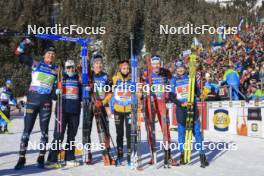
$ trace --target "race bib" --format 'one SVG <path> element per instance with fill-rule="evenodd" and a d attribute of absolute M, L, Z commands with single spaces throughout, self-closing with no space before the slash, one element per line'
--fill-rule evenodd
<path fill-rule="evenodd" d="M 55 76 L 47 73 L 39 72 L 34 72 L 32 79 L 32 81 L 31 86 L 38 87 L 38 88 L 42 88 L 46 89 L 51 90 L 54 82 L 55 80 Z"/>
<path fill-rule="evenodd" d="M 174 89 L 176 89 L 177 99 L 187 99 L 188 97 L 188 92 L 189 86 L 187 85 L 181 85 L 183 86 L 178 86 Z"/>
<path fill-rule="evenodd" d="M 64 86 L 63 92 L 63 96 L 67 99 L 72 99 L 76 100 L 79 99 L 79 91 L 78 87 L 74 86 L 66 86 L 65 88 Z"/>
<path fill-rule="evenodd" d="M 131 92 L 127 91 L 125 91 L 117 90 L 115 95 L 115 99 L 121 102 L 130 102 L 131 100 Z"/>

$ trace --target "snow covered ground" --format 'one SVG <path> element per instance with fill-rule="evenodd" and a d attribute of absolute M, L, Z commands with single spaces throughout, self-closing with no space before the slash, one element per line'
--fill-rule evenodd
<path fill-rule="evenodd" d="M 17 161 L 20 137 L 23 129 L 23 119 L 22 114 L 19 114 L 12 119 L 13 125 L 9 129 L 12 134 L 0 134 L 0 176 L 7 176 L 29 175 L 48 176 L 73 176 L 102 175 L 106 176 L 127 175 L 143 175 L 147 176 L 160 175 L 168 176 L 173 175 L 182 176 L 187 175 L 200 176 L 225 176 L 229 175 L 236 176 L 247 176 L 249 175 L 260 176 L 264 174 L 264 165 L 263 161 L 264 155 L 263 149 L 264 145 L 264 139 L 237 136 L 233 135 L 223 136 L 216 134 L 205 132 L 205 138 L 206 144 L 220 143 L 231 144 L 236 144 L 237 150 L 215 150 L 211 151 L 207 149 L 207 157 L 210 162 L 210 166 L 204 169 L 200 168 L 199 157 L 198 152 L 193 151 L 192 160 L 191 164 L 183 166 L 173 167 L 171 169 L 157 168 L 146 164 L 149 159 L 148 146 L 146 140 L 146 134 L 144 124 L 142 127 L 142 144 L 141 142 L 142 163 L 144 166 L 144 171 L 139 171 L 131 170 L 126 166 L 117 167 L 113 166 L 104 167 L 102 162 L 100 152 L 95 151 L 93 156 L 97 162 L 94 165 L 90 166 L 85 165 L 73 168 L 63 168 L 55 170 L 41 169 L 37 168 L 36 161 L 39 151 L 28 150 L 26 167 L 22 170 L 18 171 L 12 170 Z M 36 121 L 34 129 L 30 139 L 32 142 L 37 141 L 38 143 L 40 137 L 39 122 Z M 93 125 L 92 141 L 98 142 L 98 137 L 95 124 Z M 51 142 L 53 133 L 54 119 L 52 117 L 49 134 L 50 138 L 49 139 Z M 113 119 L 110 119 L 111 133 L 115 140 L 115 129 Z M 162 164 L 163 152 L 158 151 L 158 155 L 159 167 Z M 80 124 L 77 138 L 77 142 L 81 142 L 81 129 L 82 125 Z M 171 133 L 173 141 L 177 141 L 177 132 L 173 131 Z M 157 135 L 159 140 L 161 140 L 161 132 L 159 127 L 157 124 Z M 179 160 L 179 154 L 175 149 L 172 156 Z"/>

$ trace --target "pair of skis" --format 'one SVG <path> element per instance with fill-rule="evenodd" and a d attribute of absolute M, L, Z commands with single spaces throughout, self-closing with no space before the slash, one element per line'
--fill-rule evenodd
<path fill-rule="evenodd" d="M 151 62 L 151 57 L 148 53 L 146 56 L 147 68 L 147 78 L 149 87 L 149 91 L 146 96 L 146 109 L 147 113 L 146 118 L 146 125 L 147 133 L 149 141 L 150 146 L 150 150 L 152 154 L 150 164 L 152 164 L 156 165 L 157 163 L 157 155 L 156 151 L 157 151 L 156 147 L 156 143 L 155 126 L 155 120 L 153 117 L 153 109 L 151 101 L 151 95 L 152 79 L 151 75 L 152 71 Z"/>
<path fill-rule="evenodd" d="M 157 153 L 156 144 L 155 123 L 155 119 L 153 116 L 154 113 L 153 108 L 151 101 L 151 93 L 152 79 L 151 75 L 152 73 L 151 60 L 150 55 L 146 55 L 147 69 L 147 75 L 148 83 L 150 90 L 146 97 L 146 102 L 148 115 L 146 120 L 147 124 L 147 129 L 148 137 L 150 141 L 152 155 L 153 163 L 150 164 L 158 165 L 157 164 Z M 170 168 L 170 164 L 169 159 L 170 161 L 169 144 L 169 130 L 168 128 L 169 120 L 167 116 L 166 107 L 166 102 L 165 98 L 162 99 L 160 108 L 161 112 L 161 125 L 163 137 L 164 155 L 164 168 Z M 154 105 L 158 110 L 159 105 L 156 97 L 154 93 L 153 95 Z M 164 78 L 163 80 L 163 85 L 165 85 Z M 163 97 L 165 97 L 164 93 L 163 92 Z"/>
<path fill-rule="evenodd" d="M 93 109 L 94 114 L 96 122 L 98 134 L 99 139 L 100 143 L 104 143 L 106 148 L 105 150 L 108 158 L 106 158 L 107 164 L 108 165 L 114 165 L 116 160 L 116 159 L 114 156 L 116 155 L 116 157 L 118 152 L 113 139 L 111 135 L 109 127 L 108 122 L 105 115 L 101 109 L 105 107 L 96 108 L 94 104 Z M 95 97 L 99 94 L 98 93 L 96 89 L 92 94 L 92 98 L 93 102 L 96 102 L 97 98 Z M 111 148 L 110 145 L 111 142 L 115 152 L 114 154 L 110 154 L 113 152 L 107 150 L 109 149 L 107 148 Z"/>
<path fill-rule="evenodd" d="M 194 118 L 194 104 L 195 90 L 195 86 L 196 68 L 196 55 L 192 54 L 189 57 L 189 82 L 188 89 L 188 104 L 187 108 L 186 127 L 185 141 L 184 150 L 184 161 L 185 163 L 189 163 L 191 159 L 192 138 L 193 134 L 192 132 L 193 128 Z"/>

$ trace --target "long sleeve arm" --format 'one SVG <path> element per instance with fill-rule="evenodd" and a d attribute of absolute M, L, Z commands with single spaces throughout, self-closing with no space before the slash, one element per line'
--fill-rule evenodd
<path fill-rule="evenodd" d="M 30 41 L 29 39 L 26 39 L 22 41 L 19 45 L 15 52 L 15 53 L 18 57 L 19 58 L 19 62 L 26 65 L 30 67 L 32 66 L 34 62 L 33 58 L 29 55 L 25 54 L 27 49 L 27 45 L 31 42 Z"/>

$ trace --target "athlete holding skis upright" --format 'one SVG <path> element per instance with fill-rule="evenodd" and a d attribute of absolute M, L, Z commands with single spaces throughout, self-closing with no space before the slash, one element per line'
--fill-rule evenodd
<path fill-rule="evenodd" d="M 108 77 L 107 73 L 103 72 L 103 58 L 101 55 L 97 54 L 92 57 L 91 63 L 92 67 L 92 85 L 93 83 L 92 90 L 92 113 L 89 124 L 90 124 L 89 128 L 88 129 L 90 130 L 88 135 L 90 138 L 92 128 L 92 124 L 93 116 L 95 117 L 97 127 L 97 131 L 99 136 L 99 140 L 102 145 L 103 145 L 102 158 L 105 166 L 113 165 L 116 163 L 112 159 L 110 155 L 110 138 L 111 138 L 109 130 L 109 123 L 106 110 L 105 109 L 105 105 L 107 105 L 111 98 L 111 96 L 112 92 L 105 92 L 107 86 L 111 87 L 111 82 Z M 90 153 L 90 159 L 92 158 Z"/>
<path fill-rule="evenodd" d="M 52 144 L 56 144 L 56 148 L 54 150 L 50 149 L 48 157 L 48 164 L 47 162 L 48 167 L 53 168 L 57 166 L 60 167 L 60 165 L 57 165 L 58 159 L 59 148 L 59 144 L 63 141 L 66 128 L 67 126 L 67 140 L 65 148 L 65 160 L 67 166 L 77 166 L 80 164 L 75 161 L 75 148 L 74 144 L 75 140 L 75 137 L 77 133 L 80 119 L 81 103 L 82 93 L 82 89 L 78 74 L 76 71 L 76 67 L 73 60 L 67 60 L 65 63 L 65 71 L 63 75 L 62 82 L 62 93 L 60 89 L 56 89 L 56 94 L 62 96 L 62 107 L 58 107 L 58 102 L 56 108 L 62 108 L 61 118 L 57 117 L 60 115 L 58 113 L 56 114 L 57 118 L 55 122 L 54 137 Z M 59 124 L 61 127 L 61 131 L 57 130 Z"/>
<path fill-rule="evenodd" d="M 170 76 L 169 71 L 168 71 L 163 68 L 161 68 L 161 59 L 159 55 L 155 55 L 151 57 L 151 66 L 147 66 L 151 68 L 152 72 L 151 72 L 148 77 L 146 71 L 143 76 L 144 78 L 142 79 L 146 80 L 146 84 L 150 84 L 151 86 L 151 91 L 150 95 L 151 101 L 151 106 L 148 105 L 149 101 L 148 102 L 146 97 L 146 118 L 147 122 L 146 123 L 148 131 L 148 140 L 151 147 L 152 157 L 151 161 L 148 163 L 153 164 L 155 163 L 155 154 L 153 156 L 153 151 L 155 152 L 155 141 L 153 133 L 155 133 L 154 124 L 150 124 L 155 122 L 155 116 L 157 115 L 163 134 L 163 137 L 167 139 L 166 142 L 169 147 L 170 143 L 170 138 L 169 123 L 166 110 L 164 112 L 165 102 L 164 98 L 166 98 L 165 91 L 165 87 L 169 84 L 169 80 Z M 177 166 L 176 160 L 172 159 L 171 156 L 171 150 L 169 149 L 164 149 L 165 155 L 165 165 L 169 164 L 173 166 Z"/>
<path fill-rule="evenodd" d="M 209 164 L 204 153 L 202 146 L 202 138 L 200 128 L 200 123 L 198 110 L 196 102 L 196 99 L 194 99 L 194 105 L 188 103 L 188 91 L 190 90 L 189 83 L 189 76 L 186 72 L 185 64 L 181 61 L 176 61 L 175 65 L 176 69 L 176 76 L 173 77 L 170 81 L 170 85 L 171 91 L 169 96 L 171 101 L 176 104 L 177 108 L 176 109 L 176 113 L 178 128 L 178 139 L 179 149 L 181 153 L 180 162 L 180 164 L 187 164 L 184 160 L 184 149 L 186 148 L 185 141 L 186 128 L 187 108 L 189 106 L 194 106 L 194 112 L 193 121 L 192 121 L 194 125 L 192 131 L 195 137 L 196 143 L 198 143 L 199 148 L 198 148 L 200 153 L 201 167 L 205 167 L 209 165 Z M 197 87 L 195 83 L 195 88 L 194 97 L 198 96 L 199 92 L 198 88 Z"/>
<path fill-rule="evenodd" d="M 123 149 L 124 125 L 124 121 L 125 123 L 126 128 L 127 150 L 128 152 L 127 157 L 127 161 L 129 166 L 131 163 L 131 109 L 132 111 L 131 103 L 132 105 L 131 98 L 131 93 L 129 87 L 130 89 L 131 83 L 131 76 L 129 72 L 129 61 L 127 60 L 123 60 L 118 62 L 118 72 L 113 77 L 113 84 L 115 87 L 113 96 L 114 100 L 114 112 L 115 122 L 117 137 L 116 139 L 117 143 L 118 157 L 117 155 L 116 166 L 121 165 L 122 160 L 123 156 Z"/>
<path fill-rule="evenodd" d="M 39 168 L 44 168 L 44 162 L 46 150 L 46 143 L 48 142 L 48 135 L 49 123 L 51 115 L 52 107 L 52 92 L 55 91 L 56 87 L 57 67 L 54 63 L 56 57 L 55 48 L 51 46 L 46 48 L 44 54 L 43 59 L 39 62 L 35 61 L 32 57 L 26 54 L 28 46 L 32 42 L 28 39 L 24 39 L 20 44 L 16 51 L 20 62 L 32 68 L 32 80 L 29 89 L 27 97 L 26 109 L 26 113 L 24 119 L 24 128 L 21 139 L 19 155 L 19 159 L 15 167 L 16 170 L 23 168 L 26 161 L 25 157 L 29 139 L 31 133 L 35 123 L 38 114 L 39 115 L 41 135 L 41 146 L 45 146 L 44 148 L 41 148 L 37 161 Z"/>

